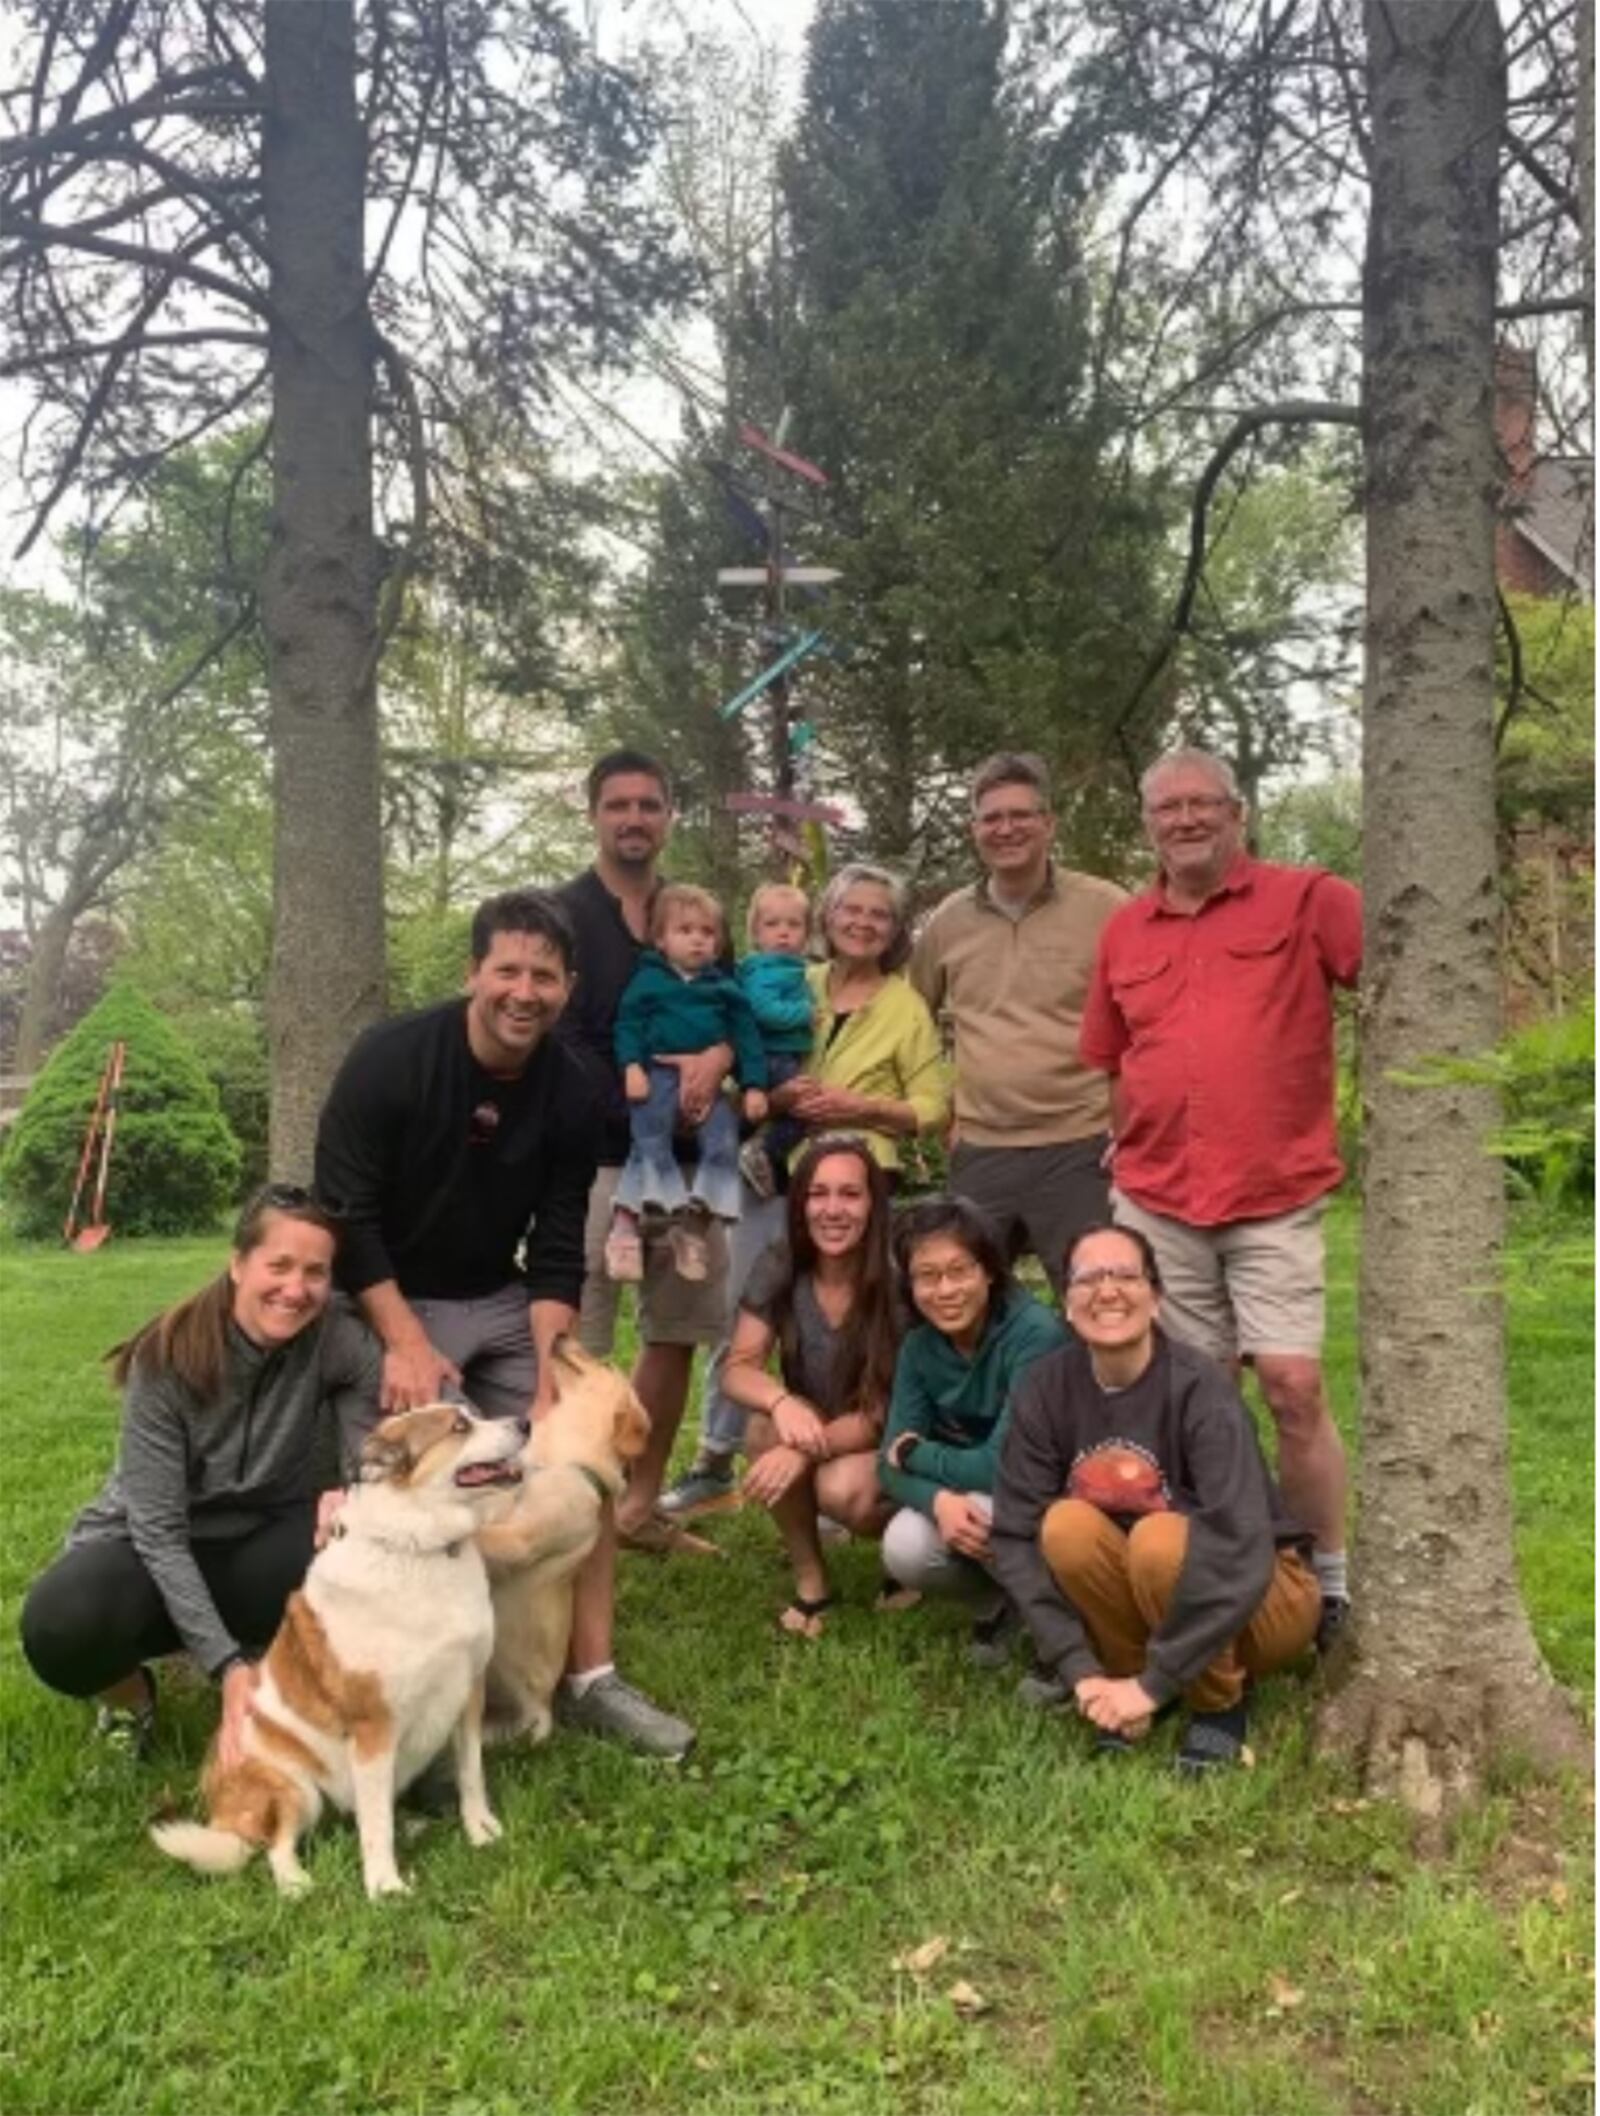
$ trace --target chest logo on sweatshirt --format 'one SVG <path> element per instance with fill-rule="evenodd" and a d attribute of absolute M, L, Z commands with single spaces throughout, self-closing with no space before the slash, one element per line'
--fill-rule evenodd
<path fill-rule="evenodd" d="M 1147 1449 L 1123 1439 L 1110 1439 L 1082 1451 L 1073 1459 L 1065 1495 L 1081 1499 L 1110 1516 L 1135 1517 L 1172 1510 L 1171 1491 L 1156 1459 Z"/>

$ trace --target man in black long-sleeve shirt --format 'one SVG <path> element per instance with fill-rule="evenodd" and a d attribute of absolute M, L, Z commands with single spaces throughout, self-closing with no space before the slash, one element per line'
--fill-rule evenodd
<path fill-rule="evenodd" d="M 572 923 L 554 895 L 527 889 L 489 899 L 474 917 L 467 997 L 372 1029 L 359 1039 L 339 1072 L 318 1126 L 317 1190 L 345 1221 L 338 1270 L 385 1345 L 384 1402 L 391 1409 L 429 1401 L 452 1381 L 493 1415 L 541 1415 L 548 1401 L 549 1351 L 557 1335 L 576 1327 L 584 1274 L 584 1227 L 603 1139 L 605 1085 L 577 1043 L 550 1033 L 575 990 L 576 946 Z M 608 1531 L 578 1578 L 572 1673 L 563 1689 L 563 1718 L 657 1756 L 680 1757 L 693 1741 L 693 1729 L 624 1681 L 610 1661 L 615 1543 Z"/>
<path fill-rule="evenodd" d="M 583 1225 L 599 1149 L 601 1114 L 590 1075 L 577 1054 L 549 1033 L 572 991 L 575 948 L 570 926 L 555 900 L 539 891 L 520 891 L 489 899 L 474 917 L 466 997 L 378 1025 L 358 1039 L 340 1069 L 318 1124 L 316 1189 L 344 1223 L 337 1272 L 384 1343 L 383 1406 L 395 1410 L 430 1401 L 454 1382 L 491 1415 L 524 1416 L 543 1408 L 551 1344 L 576 1321 L 583 1280 Z"/>

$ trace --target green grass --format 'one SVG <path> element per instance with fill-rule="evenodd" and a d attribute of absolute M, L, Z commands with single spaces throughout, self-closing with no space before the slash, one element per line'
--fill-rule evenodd
<path fill-rule="evenodd" d="M 95 1754 L 80 1710 L 33 1684 L 13 1643 L 16 1601 L 109 1458 L 115 1415 L 96 1352 L 211 1266 L 211 1245 L 147 1242 L 88 1257 L 3 1249 L 3 1704 L 7 1890 L 0 2107 L 15 2112 L 425 2112 L 430 2116 L 659 2111 L 1131 2116 L 1508 2116 L 1589 2106 L 1590 1806 L 1585 1792 L 1504 1777 L 1440 1861 L 1417 1863 L 1401 1820 L 1309 1754 L 1310 1686 L 1267 1684 L 1255 1718 L 1256 1769 L 1193 1789 L 1172 1780 L 1168 1731 L 1126 1768 L 1092 1766 L 1074 1725 L 1024 1718 L 1003 1681 L 967 1671 L 953 1613 L 872 1616 L 873 1554 L 849 1549 L 837 1567 L 849 1602 L 819 1647 L 777 1638 L 771 1622 L 785 1583 L 765 1521 L 719 1527 L 728 1563 L 625 1561 L 621 1642 L 627 1670 L 700 1724 L 697 1759 L 674 1771 L 569 1738 L 490 1764 L 505 1841 L 474 1853 L 449 1823 L 430 1823 L 404 1848 L 415 1896 L 369 1908 L 349 1826 L 325 1824 L 309 1850 L 317 1890 L 302 1905 L 280 1906 L 262 1870 L 210 1885 L 160 1860 L 141 1832 L 160 1801 L 188 1795 L 212 1711 L 204 1691 L 168 1687 L 159 1757 L 134 1771 Z M 1512 1280 L 1514 1460 L 1526 1585 L 1544 1649 L 1568 1681 L 1591 1682 L 1592 1241 L 1557 1250 L 1522 1239 Z M 1333 1218 L 1333 1378 L 1347 1430 L 1353 1394 L 1353 1216 Z M 895 1961 L 937 1934 L 950 1951 L 922 1977 Z M 947 1996 L 959 1979 L 987 2003 L 970 2019 Z"/>

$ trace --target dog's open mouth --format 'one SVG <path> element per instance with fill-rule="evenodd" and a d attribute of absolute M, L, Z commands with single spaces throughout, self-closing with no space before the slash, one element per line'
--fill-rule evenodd
<path fill-rule="evenodd" d="M 456 1471 L 453 1481 L 459 1486 L 475 1487 L 489 1485 L 514 1484 L 522 1480 L 522 1469 L 514 1457 L 499 1461 L 466 1465 Z"/>

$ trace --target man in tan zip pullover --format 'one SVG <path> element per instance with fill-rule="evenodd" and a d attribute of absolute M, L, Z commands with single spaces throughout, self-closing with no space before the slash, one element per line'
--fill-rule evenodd
<path fill-rule="evenodd" d="M 1012 1257 L 1031 1249 L 1060 1293 L 1061 1258 L 1076 1231 L 1109 1218 L 1104 1158 L 1109 1125 L 1108 1083 L 1078 1057 L 1079 1028 L 1101 929 L 1127 896 L 1110 882 L 1059 867 L 1050 857 L 1055 825 L 1046 766 L 1036 755 L 1002 752 L 979 767 L 972 788 L 972 831 L 984 878 L 948 896 L 930 915 L 916 942 L 908 974 L 936 1016 L 946 1017 L 954 1040 L 955 1084 L 951 1187 L 991 1215 Z"/>

